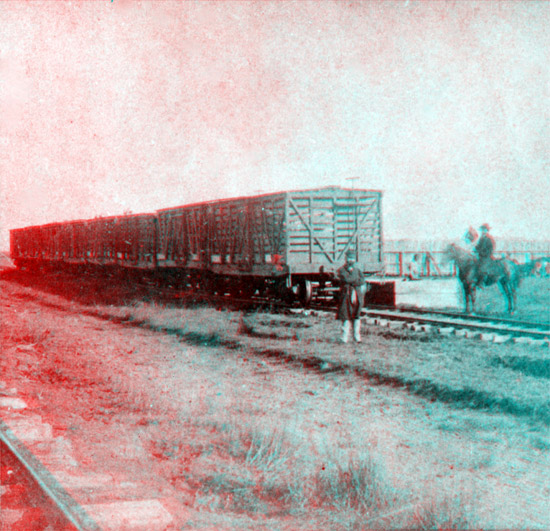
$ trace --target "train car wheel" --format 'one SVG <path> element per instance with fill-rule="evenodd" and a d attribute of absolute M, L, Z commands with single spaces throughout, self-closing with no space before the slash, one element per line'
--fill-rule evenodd
<path fill-rule="evenodd" d="M 297 281 L 297 283 L 292 285 L 292 291 L 294 294 L 296 300 L 298 300 L 301 305 L 307 307 L 311 303 L 313 296 L 313 289 L 311 281 L 306 279 L 301 279 Z"/>

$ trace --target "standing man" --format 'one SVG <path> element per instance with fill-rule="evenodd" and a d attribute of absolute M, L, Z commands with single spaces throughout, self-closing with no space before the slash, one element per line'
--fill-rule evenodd
<path fill-rule="evenodd" d="M 339 269 L 337 273 L 340 286 L 340 295 L 337 319 L 342 321 L 342 342 L 347 344 L 352 321 L 353 323 L 353 335 L 356 342 L 361 342 L 360 328 L 361 326 L 360 315 L 366 290 L 365 278 L 360 268 L 356 267 L 356 256 L 354 252 L 350 250 L 346 252 L 346 263 Z"/>
<path fill-rule="evenodd" d="M 475 252 L 478 256 L 478 260 L 476 274 L 478 280 L 478 284 L 483 284 L 486 278 L 490 273 L 490 268 L 493 257 L 492 257 L 495 246 L 495 240 L 489 233 L 491 227 L 487 224 L 483 224 L 480 228 L 481 235 L 477 244 L 475 247 Z"/>

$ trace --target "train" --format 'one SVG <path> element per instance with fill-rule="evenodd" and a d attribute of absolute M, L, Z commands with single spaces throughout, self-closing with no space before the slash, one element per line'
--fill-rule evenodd
<path fill-rule="evenodd" d="M 337 270 L 344 263 L 346 252 L 351 249 L 357 254 L 357 262 L 367 276 L 383 273 L 382 192 L 377 190 L 353 189 L 331 186 L 203 202 L 158 210 L 152 213 L 134 214 L 61 222 L 10 230 L 10 256 L 18 268 L 26 268 L 70 266 L 81 267 L 122 268 L 144 272 L 150 272 L 175 279 L 181 284 L 220 293 L 251 295 L 257 292 L 296 299 L 307 305 L 314 297 L 330 293 Z"/>

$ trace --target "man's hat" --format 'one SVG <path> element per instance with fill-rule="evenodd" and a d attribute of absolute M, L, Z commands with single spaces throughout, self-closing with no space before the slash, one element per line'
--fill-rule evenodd
<path fill-rule="evenodd" d="M 356 252 L 350 249 L 348 250 L 347 250 L 345 255 L 347 259 L 348 258 L 356 258 Z"/>
<path fill-rule="evenodd" d="M 486 223 L 482 225 L 481 225 L 480 229 L 483 230 L 489 231 L 490 230 L 490 226 Z"/>

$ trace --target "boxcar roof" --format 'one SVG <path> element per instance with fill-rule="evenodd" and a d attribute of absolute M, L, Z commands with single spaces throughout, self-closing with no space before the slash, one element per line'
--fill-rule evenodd
<path fill-rule="evenodd" d="M 96 221 L 105 221 L 120 218 L 141 217 L 154 216 L 158 213 L 167 212 L 178 209 L 199 206 L 207 204 L 213 204 L 229 202 L 250 199 L 273 197 L 312 192 L 333 191 L 343 191 L 355 193 L 371 193 L 382 194 L 382 191 L 369 189 L 357 188 L 349 188 L 337 186 L 322 187 L 307 189 L 291 190 L 267 193 L 249 196 L 243 196 L 228 198 L 204 201 L 160 209 L 150 213 L 124 214 L 86 219 L 69 220 L 25 227 L 12 229 L 10 231 L 18 231 L 49 227 L 60 226 L 67 224 L 84 223 Z"/>
<path fill-rule="evenodd" d="M 257 195 L 243 196 L 203 201 L 165 208 L 157 210 L 158 213 L 166 212 L 183 208 L 187 208 L 205 205 L 208 204 L 215 204 L 250 199 L 284 196 L 288 194 L 295 194 L 312 192 L 331 191 L 343 191 L 357 193 L 357 192 L 382 194 L 382 191 L 369 189 L 357 188 L 348 188 L 336 186 L 327 186 L 327 187 L 293 190 L 266 193 Z"/>
<path fill-rule="evenodd" d="M 10 229 L 10 232 L 15 231 L 19 231 L 36 229 L 41 228 L 47 228 L 66 225 L 71 224 L 80 224 L 101 221 L 108 221 L 122 218 L 126 219 L 128 218 L 149 217 L 153 217 L 156 215 L 154 211 L 151 213 L 123 214 L 118 215 L 98 217 L 85 219 L 68 220 L 64 221 L 56 222 L 52 222 L 40 225 L 36 225 L 23 227 L 20 228 Z"/>

